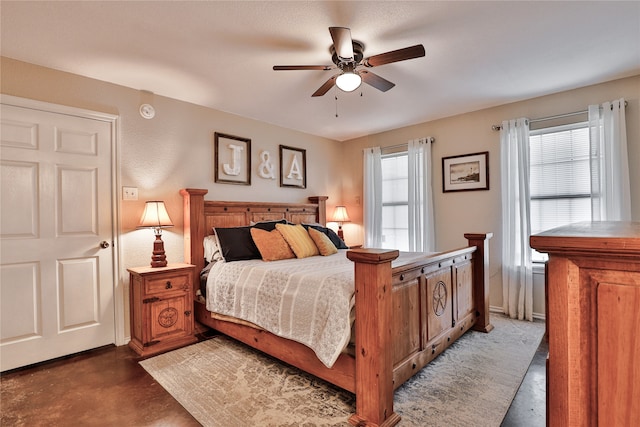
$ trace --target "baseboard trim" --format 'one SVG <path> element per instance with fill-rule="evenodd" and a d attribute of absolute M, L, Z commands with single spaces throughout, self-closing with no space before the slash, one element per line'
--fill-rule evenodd
<path fill-rule="evenodd" d="M 533 312 L 532 316 L 534 320 L 546 321 L 546 317 L 545 313 L 539 313 Z M 490 306 L 490 309 L 489 309 L 491 313 L 495 313 L 504 314 L 504 310 L 502 307 L 498 306 Z"/>

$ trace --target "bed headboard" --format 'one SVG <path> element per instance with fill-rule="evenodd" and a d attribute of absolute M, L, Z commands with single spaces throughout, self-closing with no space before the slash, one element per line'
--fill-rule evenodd
<path fill-rule="evenodd" d="M 204 255 L 203 240 L 206 235 L 212 234 L 213 227 L 232 227 L 249 225 L 254 222 L 284 219 L 292 223 L 318 223 L 326 226 L 326 204 L 327 196 L 316 196 L 308 198 L 311 203 L 281 203 L 259 202 L 219 201 L 204 200 L 208 190 L 187 188 L 179 191 L 183 197 L 184 235 L 184 262 L 196 265 L 197 273 L 204 268 Z"/>

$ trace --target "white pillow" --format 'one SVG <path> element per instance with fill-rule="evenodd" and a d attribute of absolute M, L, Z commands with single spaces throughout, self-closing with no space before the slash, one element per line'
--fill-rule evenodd
<path fill-rule="evenodd" d="M 215 235 L 209 235 L 205 236 L 203 244 L 204 246 L 204 257 L 207 263 L 214 261 L 219 261 L 223 259 L 218 245 L 218 241 Z"/>

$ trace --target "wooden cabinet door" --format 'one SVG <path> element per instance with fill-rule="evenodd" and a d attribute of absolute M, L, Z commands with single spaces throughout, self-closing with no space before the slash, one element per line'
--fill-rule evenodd
<path fill-rule="evenodd" d="M 187 302 L 187 294 L 163 299 L 150 304 L 150 334 L 149 341 L 153 342 L 192 334 L 191 326 L 191 322 L 188 321 L 191 315 Z"/>
<path fill-rule="evenodd" d="M 640 274 L 627 273 L 627 277 L 635 277 L 635 286 L 631 284 L 621 284 L 618 277 L 618 283 L 599 283 L 597 290 L 597 378 L 598 425 L 624 426 L 636 424 L 640 418 Z"/>

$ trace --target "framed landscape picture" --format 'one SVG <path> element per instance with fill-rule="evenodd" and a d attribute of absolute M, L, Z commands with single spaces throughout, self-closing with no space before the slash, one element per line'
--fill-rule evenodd
<path fill-rule="evenodd" d="M 489 190 L 489 181 L 488 152 L 484 152 L 446 157 L 442 157 L 443 188 L 443 192 L 467 191 L 478 190 Z"/>
<path fill-rule="evenodd" d="M 214 165 L 214 181 L 217 183 L 223 183 L 247 185 L 251 185 L 251 141 L 250 139 L 214 132 L 214 150 L 215 154 Z"/>

